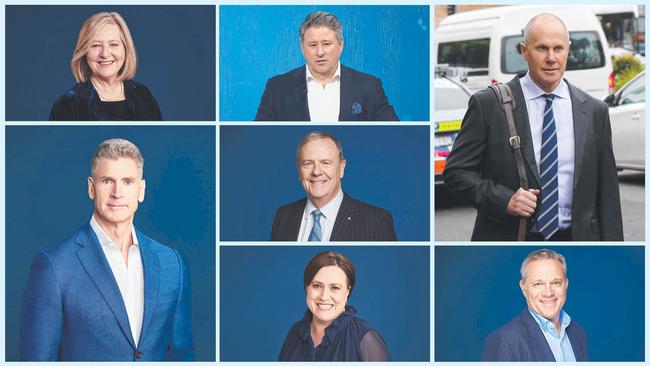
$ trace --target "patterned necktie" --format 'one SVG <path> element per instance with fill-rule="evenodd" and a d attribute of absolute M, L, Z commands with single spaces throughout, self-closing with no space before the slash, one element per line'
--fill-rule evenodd
<path fill-rule="evenodd" d="M 559 204 L 558 181 L 558 164 L 557 133 L 555 121 L 552 108 L 554 94 L 544 94 L 543 96 L 546 100 L 544 111 L 540 170 L 541 194 L 542 199 L 540 213 L 537 220 L 537 227 L 539 232 L 548 240 L 559 228 Z"/>
<path fill-rule="evenodd" d="M 313 211 L 312 210 L 311 216 L 312 215 L 314 220 L 314 224 L 310 234 L 308 238 L 308 241 L 322 241 L 322 228 L 320 223 L 320 219 L 322 215 L 321 211 L 317 209 Z"/>

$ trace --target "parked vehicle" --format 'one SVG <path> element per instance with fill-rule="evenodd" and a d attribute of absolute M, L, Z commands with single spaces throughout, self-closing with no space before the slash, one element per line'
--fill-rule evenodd
<path fill-rule="evenodd" d="M 467 109 L 470 95 L 469 91 L 462 86 L 447 68 L 443 66 L 437 66 L 434 81 L 434 95 L 435 99 L 434 120 L 435 125 L 434 130 L 434 160 L 435 184 L 443 184 L 442 173 L 444 170 L 447 158 L 460 129 L 464 115 Z"/>
<path fill-rule="evenodd" d="M 608 45 L 602 27 L 596 16 L 587 6 L 543 6 L 523 5 L 521 6 L 505 6 L 458 13 L 445 18 L 435 32 L 437 63 L 459 68 L 463 85 L 472 92 L 485 88 L 491 83 L 508 81 L 518 74 L 527 70 L 527 64 L 520 53 L 519 45 L 522 40 L 524 27 L 531 18 L 543 12 L 553 13 L 562 19 L 568 28 L 571 44 L 565 79 L 597 98 L 605 98 L 614 88 L 614 78 Z"/>
<path fill-rule="evenodd" d="M 605 99 L 609 106 L 609 112 L 612 131 L 612 139 L 614 154 L 616 161 L 616 165 L 618 169 L 627 169 L 641 171 L 645 171 L 645 95 L 645 72 L 642 72 L 626 83 L 616 94 L 610 96 Z"/>

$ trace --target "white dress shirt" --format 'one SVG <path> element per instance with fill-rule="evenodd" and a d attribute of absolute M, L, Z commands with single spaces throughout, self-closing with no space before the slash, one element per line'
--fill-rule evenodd
<path fill-rule="evenodd" d="M 553 101 L 552 108 L 557 132 L 558 154 L 558 169 L 559 225 L 560 229 L 567 229 L 571 225 L 575 148 L 574 130 L 572 112 L 572 104 L 568 84 L 562 79 L 559 85 L 550 93 L 545 93 L 540 87 L 535 84 L 527 73 L 525 77 L 519 79 L 526 103 L 535 157 L 538 173 L 540 168 L 542 137 L 543 117 L 546 101 L 542 94 L 552 94 L 556 96 Z"/>
<path fill-rule="evenodd" d="M 122 256 L 120 247 L 112 241 L 97 222 L 93 216 L 90 222 L 91 227 L 96 235 L 116 281 L 118 285 L 126 310 L 133 338 L 137 347 L 141 333 L 144 305 L 144 284 L 143 269 L 137 237 L 133 225 L 131 229 L 133 241 L 133 245 L 129 246 L 128 257 L 128 267 Z"/>
<path fill-rule="evenodd" d="M 306 64 L 306 69 L 307 89 L 308 105 L 311 122 L 338 122 L 340 105 L 340 81 L 341 69 L 339 61 L 336 71 L 330 80 L 324 85 L 313 76 Z"/>
<path fill-rule="evenodd" d="M 328 203 L 320 209 L 322 215 L 320 220 L 322 231 L 322 242 L 328 242 L 331 236 L 334 224 L 343 199 L 343 194 L 342 190 L 339 190 L 338 194 Z M 308 199 L 304 210 L 298 237 L 298 241 L 308 241 L 309 235 L 314 225 L 314 220 L 311 213 L 317 209 L 309 199 Z"/>

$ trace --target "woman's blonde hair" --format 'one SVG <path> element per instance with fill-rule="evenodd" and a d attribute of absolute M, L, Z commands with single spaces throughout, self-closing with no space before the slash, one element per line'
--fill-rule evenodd
<path fill-rule="evenodd" d="M 136 52 L 130 32 L 126 23 L 122 17 L 116 12 L 101 12 L 93 15 L 84 22 L 80 31 L 75 49 L 72 56 L 71 63 L 72 73 L 77 82 L 84 82 L 88 80 L 93 73 L 86 60 L 86 55 L 98 30 L 105 25 L 113 24 L 119 27 L 121 40 L 125 48 L 125 61 L 117 76 L 119 81 L 132 79 L 135 75 L 137 64 Z"/>

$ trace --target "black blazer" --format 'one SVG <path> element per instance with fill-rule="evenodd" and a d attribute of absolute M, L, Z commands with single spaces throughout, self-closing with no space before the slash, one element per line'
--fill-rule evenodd
<path fill-rule="evenodd" d="M 381 81 L 371 75 L 363 73 L 341 65 L 340 100 L 339 121 L 399 121 L 384 92 Z M 310 121 L 307 93 L 306 72 L 306 66 L 301 66 L 285 74 L 275 76 L 268 81 L 255 117 L 255 121 Z"/>
<path fill-rule="evenodd" d="M 56 100 L 52 108 L 49 118 L 50 121 L 103 121 L 110 120 L 108 112 L 101 102 L 90 80 L 75 85 L 63 95 Z M 128 109 L 134 121 L 161 121 L 162 117 L 159 107 L 154 97 L 146 86 L 133 80 L 124 80 L 124 92 Z"/>
<path fill-rule="evenodd" d="M 508 214 L 505 209 L 511 197 L 519 187 L 519 182 L 514 154 L 508 142 L 509 134 L 505 117 L 492 90 L 486 89 L 477 92 L 470 98 L 469 106 L 462 123 L 462 127 L 453 146 L 443 175 L 446 187 L 461 199 L 475 207 L 478 211 L 471 240 L 516 241 L 519 218 Z M 623 241 L 623 231 L 617 172 L 612 148 L 610 120 L 606 104 L 590 96 L 569 83 L 572 106 L 575 146 L 575 160 L 573 176 L 573 194 L 571 227 L 573 241 Z M 525 99 L 518 78 L 524 75 L 519 75 L 508 83 L 515 97 L 516 108 L 513 112 L 517 132 L 520 136 L 528 180 L 530 188 L 540 189 L 540 180 L 536 164 Z M 529 230 L 536 222 L 534 216 L 529 222 Z"/>
<path fill-rule="evenodd" d="M 331 234 L 330 241 L 397 241 L 393 225 L 392 214 L 388 211 L 362 202 L 344 194 L 342 202 Z M 271 241 L 297 241 L 301 224 L 302 216 L 308 199 L 305 198 L 277 209 L 273 222 L 271 236 Z"/>
<path fill-rule="evenodd" d="M 526 307 L 519 315 L 506 324 L 489 335 L 486 339 L 480 361 L 517 361 L 521 362 L 532 361 L 543 361 L 554 362 L 555 359 L 541 329 Z M 588 361 L 588 349 L 586 332 L 572 319 L 566 329 L 575 357 L 577 361 Z"/>

